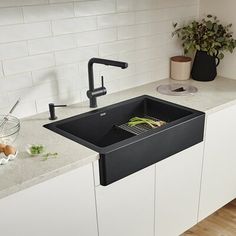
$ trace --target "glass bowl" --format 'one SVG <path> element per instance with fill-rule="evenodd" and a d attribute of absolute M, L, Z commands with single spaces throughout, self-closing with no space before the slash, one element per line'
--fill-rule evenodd
<path fill-rule="evenodd" d="M 13 116 L 9 115 L 0 115 L 0 143 L 9 145 L 13 143 L 16 139 L 19 133 L 20 129 L 20 120 L 17 118 Z"/>

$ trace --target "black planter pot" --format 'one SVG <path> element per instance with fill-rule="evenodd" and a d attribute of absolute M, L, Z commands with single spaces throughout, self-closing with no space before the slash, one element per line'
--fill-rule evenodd
<path fill-rule="evenodd" d="M 220 61 L 217 56 L 211 56 L 206 53 L 208 52 L 201 51 L 197 51 L 195 57 L 192 68 L 191 75 L 194 80 L 201 81 L 210 81 L 214 80 L 217 75 L 217 66 L 218 66 Z"/>

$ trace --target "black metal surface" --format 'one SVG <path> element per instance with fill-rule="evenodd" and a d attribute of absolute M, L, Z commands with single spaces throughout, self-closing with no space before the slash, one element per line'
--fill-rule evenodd
<path fill-rule="evenodd" d="M 49 115 L 49 120 L 56 120 L 57 118 L 55 112 L 55 108 L 58 107 L 65 107 L 68 105 L 55 105 L 54 103 L 50 103 L 49 106 L 49 111 L 50 117 Z"/>
<path fill-rule="evenodd" d="M 100 183 L 105 186 L 112 183 L 133 173 L 157 162 L 198 143 L 203 140 L 204 125 L 205 113 L 164 101 L 159 99 L 145 95 L 90 112 L 89 112 L 63 120 L 46 125 L 45 127 L 88 147 L 100 153 L 99 167 L 100 171 Z M 138 135 L 116 127 L 126 123 L 133 116 L 149 116 L 168 122 L 164 126 L 154 129 L 148 130 Z"/>
<path fill-rule="evenodd" d="M 103 65 L 119 67 L 123 69 L 125 69 L 128 67 L 128 63 L 119 61 L 109 60 L 101 58 L 91 58 L 88 63 L 88 73 L 89 85 L 89 89 L 87 92 L 87 96 L 90 100 L 90 107 L 92 108 L 96 108 L 97 106 L 97 97 L 101 96 L 106 94 L 107 92 L 106 87 L 105 89 L 104 84 L 103 75 L 102 78 L 102 86 L 98 88 L 95 89 L 94 86 L 94 81 L 93 64 L 103 64 Z"/>
<path fill-rule="evenodd" d="M 195 80 L 200 81 L 211 81 L 215 79 L 217 75 L 217 67 L 219 64 L 220 60 L 215 56 L 208 55 L 208 53 L 204 51 L 197 51 L 195 56 L 193 64 L 191 73 L 191 77 Z M 216 61 L 217 59 L 217 63 Z"/>
<path fill-rule="evenodd" d="M 100 173 L 100 181 L 101 185 L 105 186 L 125 177 L 142 169 L 158 162 L 192 146 L 202 141 L 203 139 L 204 122 L 205 118 L 204 115 L 199 116 L 199 117 L 169 128 L 162 132 L 158 132 L 148 137 L 144 140 L 140 140 L 134 143 L 130 143 L 129 145 L 124 148 L 117 149 L 112 152 L 100 155 L 99 165 Z"/>

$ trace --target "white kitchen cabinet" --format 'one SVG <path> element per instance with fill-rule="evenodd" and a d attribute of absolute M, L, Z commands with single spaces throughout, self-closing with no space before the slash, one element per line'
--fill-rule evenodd
<path fill-rule="evenodd" d="M 96 193 L 98 214 L 99 236 L 154 236 L 154 204 L 155 172 L 155 166 L 153 165 L 149 167 L 133 174 L 119 181 L 107 186 L 100 186 L 96 187 Z"/>
<path fill-rule="evenodd" d="M 155 209 L 156 213 L 155 220 L 155 236 L 177 236 L 179 235 L 197 223 L 198 206 L 199 200 L 201 176 L 203 153 L 203 143 L 200 143 L 168 158 L 156 164 L 156 204 Z"/>
<path fill-rule="evenodd" d="M 211 114 L 207 117 L 207 122 L 205 138 L 205 143 L 204 160 L 201 191 L 199 215 L 199 221 L 203 219 L 211 214 L 235 198 L 236 198 L 236 107 L 235 105 L 218 112 Z"/>
<path fill-rule="evenodd" d="M 9 196 L 0 200 L 0 235 L 5 236 L 98 236 L 97 229 L 95 204 L 94 185 L 92 168 L 92 164 L 90 164 L 44 182 Z"/>

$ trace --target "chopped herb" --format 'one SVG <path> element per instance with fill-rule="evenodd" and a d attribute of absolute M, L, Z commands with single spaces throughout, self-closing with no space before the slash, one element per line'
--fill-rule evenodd
<path fill-rule="evenodd" d="M 33 155 L 38 155 L 44 152 L 44 146 L 42 145 L 32 145 L 30 148 L 30 153 Z"/>
<path fill-rule="evenodd" d="M 49 153 L 51 152 L 47 153 L 44 155 L 42 156 L 44 157 L 43 160 L 44 161 L 48 160 L 50 157 L 53 158 L 57 158 L 58 157 L 58 153 L 54 152 L 56 153 Z"/>

